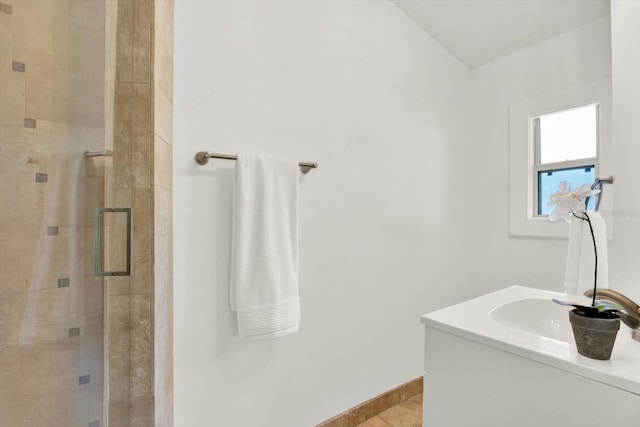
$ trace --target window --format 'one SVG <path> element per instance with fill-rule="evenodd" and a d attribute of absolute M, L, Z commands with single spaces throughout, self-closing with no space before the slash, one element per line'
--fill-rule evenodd
<path fill-rule="evenodd" d="M 561 181 L 567 181 L 574 189 L 586 184 L 592 184 L 597 174 L 598 130 L 598 104 L 591 104 L 544 114 L 531 118 L 530 122 L 535 164 L 533 168 L 534 198 L 532 205 L 533 211 L 533 216 L 548 216 L 552 209 L 547 203 L 550 195 L 556 191 Z M 593 207 L 593 197 L 589 202 L 588 209 Z"/>
<path fill-rule="evenodd" d="M 614 174 L 611 165 L 611 79 L 604 79 L 584 85 L 572 87 L 515 102 L 510 105 L 509 118 L 509 234 L 513 236 L 567 237 L 569 229 L 564 223 L 548 221 L 549 208 L 548 203 L 549 195 L 557 190 L 559 181 L 571 181 L 572 189 L 594 181 L 595 177 L 606 177 Z M 613 208 L 613 186 L 607 186 L 601 212 Z M 605 218 L 608 234 L 612 235 L 612 225 L 609 218 Z"/>

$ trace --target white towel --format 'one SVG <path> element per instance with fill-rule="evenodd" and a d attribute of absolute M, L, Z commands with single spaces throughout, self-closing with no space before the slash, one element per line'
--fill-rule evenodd
<path fill-rule="evenodd" d="M 239 154 L 237 158 L 234 194 L 234 214 L 233 219 L 230 294 L 231 309 L 236 311 L 239 335 L 256 339 L 274 338 L 299 331 L 300 311 L 298 285 L 298 162 L 294 160 L 272 158 L 243 154 Z"/>
<path fill-rule="evenodd" d="M 577 218 L 572 218 L 570 229 L 564 289 L 566 293 L 577 295 L 583 295 L 586 290 L 593 289 L 595 261 L 593 242 L 588 222 Z M 608 275 L 608 262 L 606 228 L 604 221 L 598 212 L 590 211 L 588 213 L 594 232 L 598 257 L 598 265 L 597 286 L 601 289 L 609 288 Z"/>

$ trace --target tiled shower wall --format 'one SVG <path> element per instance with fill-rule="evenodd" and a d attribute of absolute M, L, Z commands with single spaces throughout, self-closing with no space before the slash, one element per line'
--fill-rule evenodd
<path fill-rule="evenodd" d="M 97 427 L 102 425 L 104 389 L 103 314 L 103 280 L 93 276 L 93 210 L 104 203 L 105 158 L 86 159 L 83 152 L 103 150 L 105 142 L 104 76 L 105 70 L 104 1 L 28 0 L 0 0 L 0 427 L 79 426 Z"/>
<path fill-rule="evenodd" d="M 153 231 L 152 204 L 152 153 L 151 149 L 152 109 L 151 68 L 152 1 L 118 0 L 115 63 L 114 164 L 113 178 L 108 184 L 115 207 L 133 207 L 133 260 L 131 276 L 107 278 L 109 312 L 108 357 L 109 397 L 109 427 L 152 426 L 153 402 L 152 327 L 152 235 Z M 126 237 L 121 226 L 110 230 L 109 240 L 116 246 Z"/>
<path fill-rule="evenodd" d="M 117 35 L 115 73 L 114 179 L 112 186 L 119 207 L 132 207 L 134 214 L 134 263 L 131 277 L 109 278 L 109 312 L 109 427 L 132 426 L 173 426 L 172 291 L 172 156 L 173 0 L 119 0 L 117 14 Z"/>
<path fill-rule="evenodd" d="M 153 302 L 154 336 L 154 392 L 155 400 L 154 427 L 173 427 L 174 422 L 173 409 L 173 244 L 172 186 L 173 104 L 173 68 L 174 0 L 154 0 L 153 70 L 153 121 L 154 125 L 153 144 L 154 232 L 154 274 L 154 298 Z"/>

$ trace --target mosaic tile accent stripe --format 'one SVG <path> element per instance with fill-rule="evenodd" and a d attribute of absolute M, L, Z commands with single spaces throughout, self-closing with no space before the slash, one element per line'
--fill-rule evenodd
<path fill-rule="evenodd" d="M 35 182 L 44 183 L 48 181 L 48 175 L 45 173 L 36 173 L 35 176 Z"/>
<path fill-rule="evenodd" d="M 7 4 L 1 3 L 0 4 L 0 13 L 12 14 L 12 6 Z"/>
<path fill-rule="evenodd" d="M 90 375 L 79 376 L 79 385 L 82 385 L 90 383 Z"/>
<path fill-rule="evenodd" d="M 16 62 L 12 62 L 12 70 L 14 71 L 21 72 L 25 72 L 26 70 L 26 66 L 24 63 Z"/>
<path fill-rule="evenodd" d="M 68 278 L 59 278 L 57 283 L 59 288 L 65 287 L 69 287 L 70 285 L 70 279 Z"/>

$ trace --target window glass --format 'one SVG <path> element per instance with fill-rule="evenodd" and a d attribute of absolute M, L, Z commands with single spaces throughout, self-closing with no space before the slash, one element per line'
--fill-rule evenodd
<path fill-rule="evenodd" d="M 597 153 L 597 104 L 592 104 L 539 116 L 539 163 L 543 164 L 596 157 Z"/>
<path fill-rule="evenodd" d="M 549 215 L 555 206 L 548 206 L 551 194 L 555 193 L 558 189 L 560 182 L 565 181 L 571 184 L 571 189 L 575 189 L 580 187 L 585 184 L 591 184 L 595 181 L 594 170 L 594 165 L 584 167 L 580 167 L 546 171 L 538 172 L 538 215 Z M 594 197 L 591 197 L 587 206 L 587 210 L 593 210 L 594 202 Z"/>

